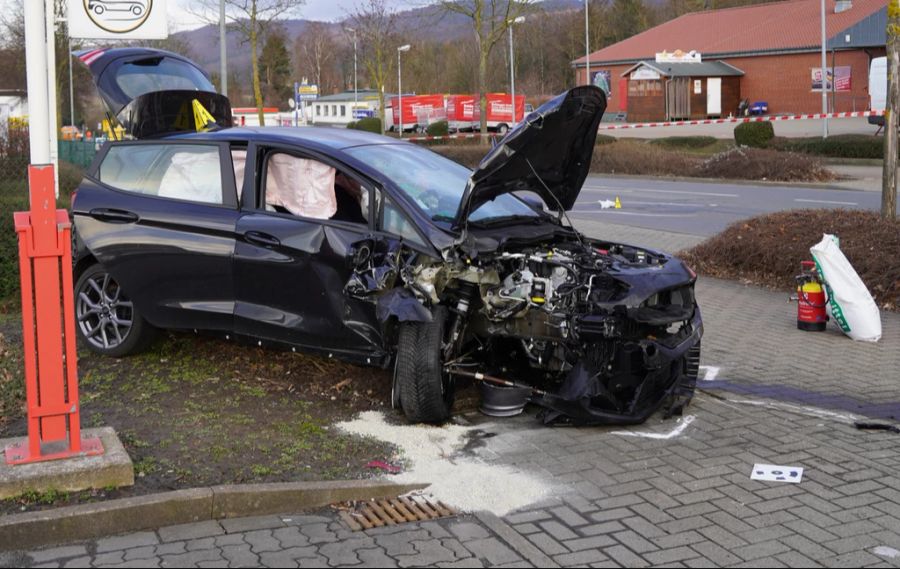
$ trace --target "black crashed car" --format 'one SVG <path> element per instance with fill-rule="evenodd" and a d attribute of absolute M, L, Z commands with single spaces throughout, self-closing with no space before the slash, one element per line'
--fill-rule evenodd
<path fill-rule="evenodd" d="M 594 86 L 577 87 L 544 104 L 499 142 L 473 171 L 415 144 L 353 130 L 326 128 L 233 128 L 229 100 L 217 94 L 204 73 L 186 58 L 159 50 L 122 48 L 83 55 L 111 115 L 132 137 L 104 145 L 73 198 L 77 327 L 81 339 L 95 352 L 120 357 L 144 348 L 159 328 L 208 331 L 265 346 L 307 351 L 394 370 L 394 402 L 412 422 L 441 422 L 450 416 L 455 391 L 460 382 L 479 381 L 491 409 L 500 415 L 519 411 L 527 400 L 545 407 L 544 420 L 576 424 L 639 423 L 661 407 L 676 413 L 691 400 L 698 371 L 702 322 L 694 295 L 695 273 L 679 260 L 661 252 L 585 236 L 566 224 L 565 212 L 572 208 L 588 173 L 599 121 L 606 107 L 606 95 Z"/>

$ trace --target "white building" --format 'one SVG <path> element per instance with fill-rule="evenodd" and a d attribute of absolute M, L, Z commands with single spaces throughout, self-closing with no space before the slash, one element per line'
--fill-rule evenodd
<path fill-rule="evenodd" d="M 307 103 L 309 109 L 307 115 L 310 119 L 310 123 L 317 126 L 345 126 L 351 122 L 359 120 L 360 116 L 354 117 L 354 109 L 360 115 L 378 117 L 378 110 L 379 106 L 378 93 L 375 89 L 358 90 L 358 102 L 354 105 L 356 99 L 354 91 L 347 91 L 340 93 L 321 97 Z M 391 95 L 385 95 L 386 101 Z"/>
<path fill-rule="evenodd" d="M 27 96 L 25 90 L 0 90 L 0 124 L 5 125 L 10 117 L 22 117 L 27 116 L 28 112 Z"/>

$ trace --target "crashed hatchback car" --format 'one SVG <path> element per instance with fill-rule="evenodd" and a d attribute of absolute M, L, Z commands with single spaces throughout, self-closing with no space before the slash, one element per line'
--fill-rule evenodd
<path fill-rule="evenodd" d="M 111 142 L 103 148 L 73 198 L 78 334 L 98 353 L 122 357 L 147 345 L 155 329 L 203 330 L 268 346 L 310 351 L 394 370 L 393 402 L 413 422 L 440 422 L 449 418 L 457 386 L 475 380 L 483 387 L 484 409 L 498 415 L 515 414 L 529 401 L 544 407 L 544 421 L 583 424 L 640 423 L 661 407 L 676 413 L 691 399 L 698 371 L 702 322 L 694 295 L 695 273 L 678 259 L 649 249 L 589 238 L 566 224 L 565 212 L 572 208 L 586 178 L 606 97 L 598 87 L 577 87 L 546 103 L 500 141 L 473 171 L 417 145 L 359 131 L 329 128 L 233 128 L 230 106 L 196 65 L 174 53 L 124 47 L 90 54 L 89 67 L 111 114 L 135 139 Z"/>

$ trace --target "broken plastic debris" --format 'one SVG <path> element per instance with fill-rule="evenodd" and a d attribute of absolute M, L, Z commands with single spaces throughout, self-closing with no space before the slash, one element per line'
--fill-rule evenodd
<path fill-rule="evenodd" d="M 752 480 L 800 483 L 803 475 L 803 467 L 769 465 L 767 464 L 755 464 L 751 476 Z"/>
<path fill-rule="evenodd" d="M 602 209 L 611 209 L 615 208 L 616 202 L 612 200 L 601 200 L 598 202 Z"/>
<path fill-rule="evenodd" d="M 383 461 L 376 460 L 374 461 L 370 461 L 366 466 L 367 468 L 376 469 L 382 470 L 391 474 L 398 474 L 403 470 L 399 467 Z"/>

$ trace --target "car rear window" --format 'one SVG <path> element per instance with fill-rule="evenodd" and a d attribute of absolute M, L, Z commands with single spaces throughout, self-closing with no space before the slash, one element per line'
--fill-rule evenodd
<path fill-rule="evenodd" d="M 213 145 L 155 144 L 125 144 L 111 147 L 99 168 L 99 179 L 104 184 L 123 191 L 177 200 L 224 205 L 219 148 Z"/>

